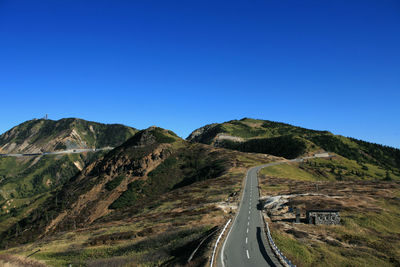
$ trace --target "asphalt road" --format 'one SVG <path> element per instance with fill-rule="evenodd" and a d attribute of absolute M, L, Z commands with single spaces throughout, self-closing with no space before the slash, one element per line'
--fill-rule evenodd
<path fill-rule="evenodd" d="M 260 207 L 258 207 L 259 200 L 258 179 L 257 174 L 260 169 L 270 166 L 282 164 L 289 162 L 300 162 L 306 159 L 321 157 L 330 157 L 328 153 L 323 153 L 308 157 L 300 158 L 286 161 L 276 162 L 254 167 L 248 170 L 246 178 L 245 187 L 239 209 L 239 211 L 225 240 L 222 246 L 219 259 L 217 259 L 218 265 L 222 267 L 264 266 L 282 266 L 270 247 L 266 238 Z"/>
<path fill-rule="evenodd" d="M 78 149 L 73 149 L 61 151 L 50 152 L 32 153 L 28 153 L 20 154 L 22 153 L 16 154 L 0 154 L 0 156 L 7 157 L 15 157 L 32 156 L 51 155 L 63 154 L 80 153 L 89 152 L 93 152 L 105 150 L 111 150 L 114 148 L 112 147 L 105 147 L 103 148 L 94 148 L 82 149 L 76 148 Z"/>
<path fill-rule="evenodd" d="M 223 244 L 218 262 L 218 266 L 226 267 L 261 266 L 281 266 L 281 265 L 269 246 L 265 235 L 261 212 L 258 208 L 259 194 L 257 172 L 262 168 L 273 165 L 282 164 L 282 162 L 278 162 L 250 168 L 247 174 L 245 188 L 243 193 L 238 215 L 235 219 L 226 239 Z"/>

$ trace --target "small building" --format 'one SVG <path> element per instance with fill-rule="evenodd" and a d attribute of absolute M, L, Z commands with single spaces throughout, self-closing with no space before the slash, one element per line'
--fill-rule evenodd
<path fill-rule="evenodd" d="M 340 218 L 339 211 L 337 210 L 307 210 L 306 215 L 306 222 L 309 224 L 313 224 L 318 225 L 322 224 L 327 225 L 336 225 L 340 224 Z"/>

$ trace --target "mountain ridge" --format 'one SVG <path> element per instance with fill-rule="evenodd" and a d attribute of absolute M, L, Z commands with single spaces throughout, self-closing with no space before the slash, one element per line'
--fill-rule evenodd
<path fill-rule="evenodd" d="M 400 169 L 400 149 L 382 145 L 334 134 L 328 131 L 321 131 L 308 129 L 301 127 L 293 126 L 289 124 L 257 119 L 244 118 L 240 120 L 233 120 L 222 123 L 215 123 L 204 126 L 193 131 L 187 138 L 188 141 L 204 143 L 218 147 L 222 147 L 247 152 L 265 153 L 288 158 L 293 158 L 309 154 L 320 151 L 327 151 L 336 153 L 354 160 L 376 164 L 383 167 Z"/>
<path fill-rule="evenodd" d="M 111 146 L 112 147 L 118 146 L 128 138 L 138 131 L 137 129 L 119 124 L 106 124 L 94 122 L 76 118 L 66 118 L 55 121 L 51 120 L 39 119 L 29 120 L 18 125 L 0 135 L 0 153 L 28 153 L 51 152 L 62 150 L 78 148 L 91 148 Z"/>
<path fill-rule="evenodd" d="M 33 180 L 39 184 L 44 182 L 42 174 L 48 179 L 59 176 L 58 169 L 72 170 L 69 176 L 64 178 L 45 195 L 33 195 L 38 199 L 26 209 L 16 209 L 12 212 L 20 215 L 0 230 L 0 243 L 3 248 L 11 247 L 8 253 L 18 253 L 18 246 L 43 249 L 36 257 L 62 265 L 72 263 L 76 265 L 97 265 L 97 257 L 106 265 L 121 260 L 147 265 L 187 266 L 188 251 L 192 250 L 234 214 L 237 209 L 244 176 L 249 167 L 276 161 L 284 161 L 284 158 L 264 154 L 270 151 L 287 158 L 329 151 L 332 157 L 325 159 L 307 160 L 296 169 L 293 165 L 297 163 L 282 164 L 283 170 L 297 178 L 328 182 L 370 181 L 377 184 L 399 182 L 400 172 L 397 166 L 397 150 L 339 136 L 326 131 L 316 131 L 281 123 L 246 118 L 219 124 L 206 125 L 185 140 L 177 136 L 173 131 L 154 126 L 139 131 L 111 150 L 102 152 L 64 155 L 61 159 L 54 155 L 27 157 L 32 163 L 38 158 L 36 165 L 41 166 L 51 161 L 51 171 L 37 173 Z M 195 259 L 201 267 L 206 264 L 212 238 L 207 241 Z M 89 155 L 93 156 L 79 171 L 70 164 L 83 161 Z M 21 200 L 7 194 L 0 204 L 14 203 Z M 14 186 L 20 190 L 24 188 L 23 183 L 16 180 Z M 14 159 L 4 156 L 0 161 L 0 168 L 3 162 Z M 274 179 L 281 174 L 272 172 Z M 11 174 L 6 180 L 16 178 Z M 61 248 L 59 242 L 67 244 Z"/>

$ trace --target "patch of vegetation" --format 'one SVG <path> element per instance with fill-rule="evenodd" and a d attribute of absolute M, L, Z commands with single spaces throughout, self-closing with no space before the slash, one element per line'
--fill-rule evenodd
<path fill-rule="evenodd" d="M 333 181 L 335 180 L 342 181 L 365 180 L 386 180 L 388 181 L 400 179 L 400 175 L 395 174 L 378 166 L 367 163 L 362 163 L 339 156 L 336 156 L 332 158 L 321 158 L 309 159 L 301 163 L 294 163 L 271 166 L 261 170 L 261 174 L 282 178 L 288 178 L 296 180 L 311 181 L 324 181 L 329 180 Z"/>
<path fill-rule="evenodd" d="M 305 244 L 295 239 L 284 233 L 276 231 L 272 231 L 271 234 L 275 243 L 279 249 L 283 251 L 288 258 L 293 262 L 298 263 L 302 262 L 299 266 L 311 266 L 314 261 L 316 260 L 316 256 L 309 250 Z"/>
<path fill-rule="evenodd" d="M 144 181 L 140 180 L 136 180 L 129 184 L 127 190 L 123 192 L 121 196 L 115 201 L 111 204 L 109 208 L 114 209 L 116 209 L 128 207 L 134 205 L 136 201 L 138 198 L 137 192 L 141 189 L 144 183 Z"/>
<path fill-rule="evenodd" d="M 62 150 L 66 150 L 67 148 L 67 147 L 63 142 L 62 144 L 61 142 L 57 144 L 54 148 L 55 151 Z"/>
<path fill-rule="evenodd" d="M 209 232 L 209 228 L 199 227 L 197 228 L 170 230 L 156 235 L 152 235 L 139 241 L 134 240 L 124 244 L 117 244 L 112 246 L 102 247 L 87 247 L 62 251 L 38 252 L 34 257 L 39 260 L 50 262 L 54 266 L 66 265 L 70 264 L 78 266 L 93 266 L 102 262 L 111 267 L 116 262 L 124 262 L 125 264 L 132 261 L 135 265 L 156 266 L 164 265 L 171 266 L 175 266 L 184 265 L 193 249 L 193 244 L 197 245 L 201 239 Z"/>
<path fill-rule="evenodd" d="M 171 131 L 167 131 L 160 128 L 154 128 L 156 129 L 152 130 L 152 133 L 155 137 L 157 142 L 160 143 L 172 143 L 176 141 L 176 134 L 175 134 Z"/>
<path fill-rule="evenodd" d="M 249 138 L 256 137 L 263 135 L 265 132 L 265 130 L 260 128 L 252 127 L 246 124 L 241 121 L 231 121 L 231 123 L 229 124 L 223 125 L 222 128 L 223 132 L 227 132 L 233 135 L 234 136 L 245 138 Z"/>
<path fill-rule="evenodd" d="M 312 181 L 322 180 L 325 177 L 322 177 L 306 171 L 302 169 L 295 165 L 290 164 L 280 164 L 282 165 L 277 165 L 266 167 L 268 168 L 263 168 L 260 172 L 261 175 L 267 175 L 280 178 L 289 178 L 297 180 Z"/>
<path fill-rule="evenodd" d="M 247 141 L 243 142 L 236 142 L 229 140 L 225 140 L 220 142 L 219 146 L 226 148 L 237 150 L 245 152 L 251 152 L 267 154 L 289 158 L 294 158 L 298 157 L 306 152 L 307 147 L 306 142 L 299 138 L 292 136 L 280 136 L 282 137 L 263 138 L 259 138 L 251 139 Z"/>
<path fill-rule="evenodd" d="M 124 175 L 120 175 L 118 176 L 112 180 L 105 184 L 105 188 L 109 191 L 111 191 L 121 184 L 122 180 L 123 181 L 125 177 Z"/>

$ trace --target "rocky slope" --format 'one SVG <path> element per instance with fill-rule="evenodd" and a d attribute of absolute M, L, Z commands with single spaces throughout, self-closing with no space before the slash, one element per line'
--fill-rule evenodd
<path fill-rule="evenodd" d="M 29 153 L 50 152 L 60 150 L 79 148 L 87 148 L 114 147 L 121 144 L 138 131 L 133 128 L 118 124 L 104 124 L 73 118 L 68 118 L 56 121 L 40 119 L 31 120 L 23 123 L 13 128 L 0 136 L 0 153 Z"/>

